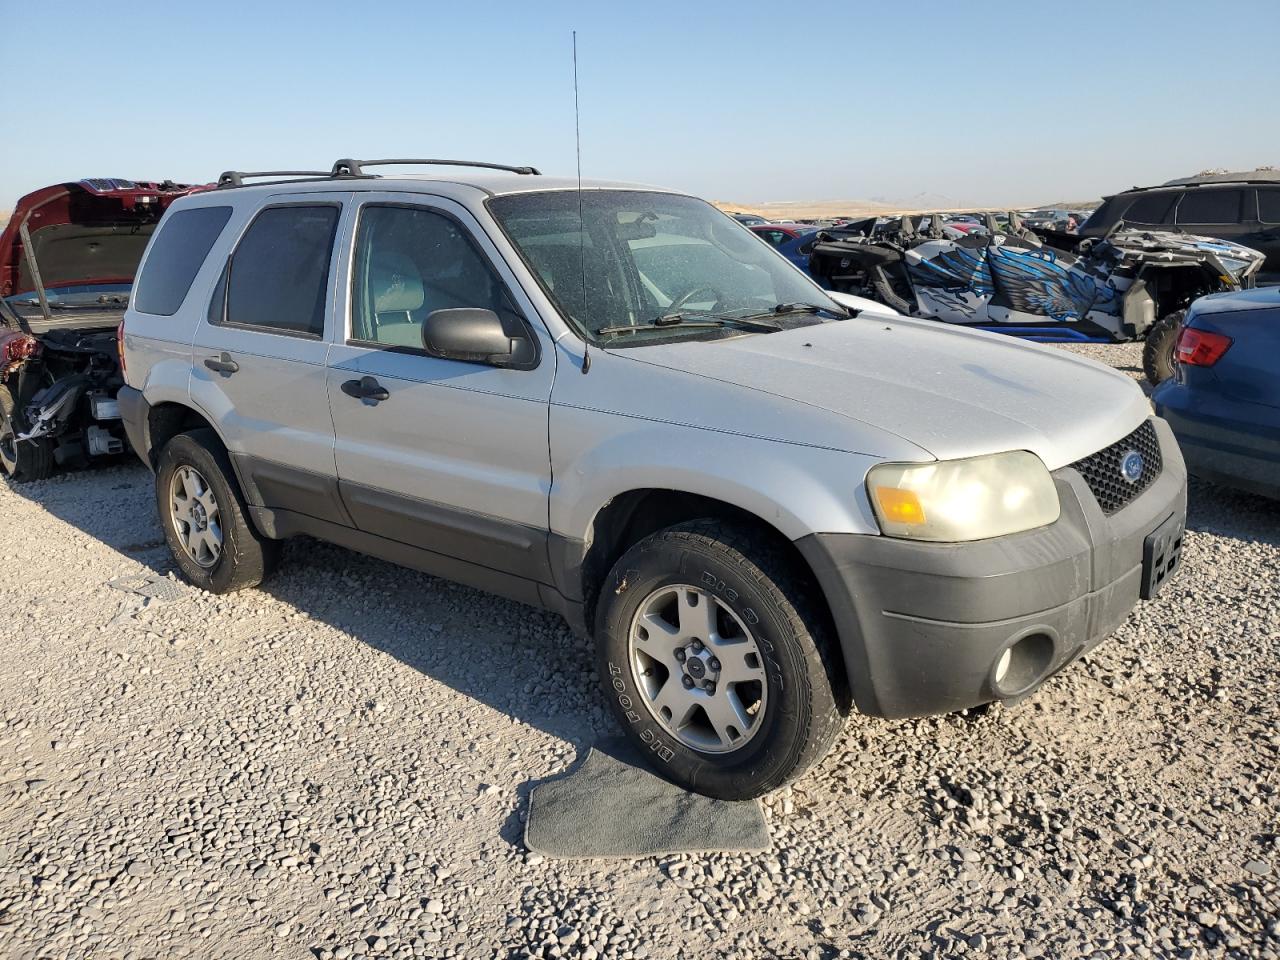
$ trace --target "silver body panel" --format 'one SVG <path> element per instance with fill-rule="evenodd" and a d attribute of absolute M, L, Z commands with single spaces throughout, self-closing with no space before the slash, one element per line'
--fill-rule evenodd
<path fill-rule="evenodd" d="M 811 533 L 877 533 L 863 484 L 867 470 L 877 462 L 973 456 L 1002 450 L 1029 449 L 1054 470 L 1119 439 L 1150 414 L 1136 383 L 1098 364 L 1009 339 L 894 317 L 880 309 L 857 318 L 775 334 L 614 350 L 591 349 L 590 373 L 581 372 L 587 347 L 558 314 L 489 213 L 484 201 L 497 192 L 574 188 L 575 181 L 466 172 L 466 181 L 420 177 L 343 181 L 344 211 L 335 248 L 324 341 L 211 327 L 204 314 L 221 265 L 251 215 L 274 198 L 334 200 L 334 181 L 213 191 L 176 201 L 168 214 L 200 205 L 232 205 L 236 210 L 176 317 L 149 318 L 130 310 L 126 317 L 127 382 L 154 403 L 185 402 L 205 414 L 233 453 L 276 461 L 324 477 L 580 540 L 589 535 L 593 516 L 620 493 L 641 488 L 680 490 L 729 502 L 760 517 L 793 540 Z M 542 346 L 540 364 L 533 370 L 505 370 L 347 344 L 349 265 L 356 206 L 372 197 L 445 206 L 464 221 L 511 288 Z M 373 373 L 393 396 L 374 406 L 342 394 L 343 380 Z M 224 350 L 243 360 L 243 370 L 227 379 L 203 368 L 202 359 Z M 651 189 L 587 182 L 585 189 Z"/>

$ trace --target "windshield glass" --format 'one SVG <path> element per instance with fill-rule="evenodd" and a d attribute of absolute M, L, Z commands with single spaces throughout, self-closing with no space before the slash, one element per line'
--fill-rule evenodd
<path fill-rule="evenodd" d="M 86 310 L 122 308 L 127 303 L 132 284 L 127 282 L 117 283 L 102 283 L 80 284 L 46 288 L 46 298 L 51 310 Z M 27 291 L 5 298 L 8 304 L 23 315 L 39 315 L 41 311 L 39 296 L 37 291 Z"/>
<path fill-rule="evenodd" d="M 561 312 L 580 334 L 596 342 L 651 342 L 678 337 L 739 335 L 769 329 L 733 321 L 766 315 L 780 326 L 821 321 L 811 313 L 778 309 L 809 305 L 843 318 L 845 311 L 748 229 L 704 201 L 685 196 L 627 190 L 527 192 L 490 199 L 490 209 Z"/>

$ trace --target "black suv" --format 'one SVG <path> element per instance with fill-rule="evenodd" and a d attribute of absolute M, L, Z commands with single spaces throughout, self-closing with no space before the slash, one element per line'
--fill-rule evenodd
<path fill-rule="evenodd" d="M 1168 182 L 1160 186 L 1133 189 L 1107 197 L 1079 229 L 1080 236 L 1101 237 L 1121 218 L 1127 226 L 1158 228 L 1229 240 L 1257 250 L 1267 257 L 1258 278 L 1259 283 L 1280 283 L 1280 171 L 1259 170 L 1245 173 L 1204 175 Z"/>

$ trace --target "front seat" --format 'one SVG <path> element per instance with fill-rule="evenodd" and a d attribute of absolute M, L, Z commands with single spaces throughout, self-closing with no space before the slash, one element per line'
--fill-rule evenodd
<path fill-rule="evenodd" d="M 412 259 L 405 255 L 394 251 L 380 252 L 376 251 L 372 254 L 368 270 L 368 288 L 371 296 L 373 330 L 369 332 L 372 339 L 379 343 L 401 346 L 420 347 L 422 343 L 421 319 L 414 314 L 423 307 L 425 299 L 424 287 L 421 275 Z"/>

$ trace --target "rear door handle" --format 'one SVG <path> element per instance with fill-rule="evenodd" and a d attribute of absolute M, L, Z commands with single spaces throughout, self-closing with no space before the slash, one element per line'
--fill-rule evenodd
<path fill-rule="evenodd" d="M 228 376 L 235 373 L 239 370 L 239 364 L 231 358 L 227 352 L 222 352 L 219 357 L 211 357 L 207 358 L 203 361 L 205 366 L 209 369 Z"/>
<path fill-rule="evenodd" d="M 376 402 L 387 400 L 390 396 L 389 391 L 385 388 L 372 376 L 365 376 L 357 380 L 353 379 L 342 383 L 341 388 L 344 393 L 354 398 Z"/>

